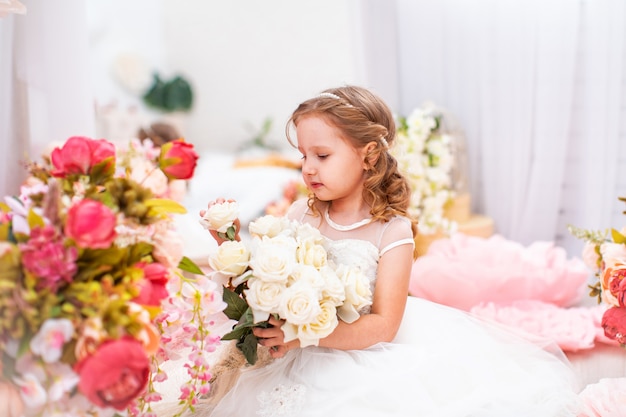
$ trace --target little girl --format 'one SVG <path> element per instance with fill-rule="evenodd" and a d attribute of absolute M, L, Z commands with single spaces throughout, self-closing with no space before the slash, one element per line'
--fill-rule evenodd
<path fill-rule="evenodd" d="M 381 99 L 366 89 L 348 86 L 328 90 L 300 104 L 287 124 L 287 138 L 302 154 L 302 176 L 310 192 L 310 198 L 294 202 L 287 217 L 316 226 L 328 240 L 329 256 L 334 262 L 359 265 L 369 278 L 373 294 L 373 304 L 352 324 L 341 322 L 331 335 L 319 341 L 319 346 L 300 347 L 298 339 L 285 343 L 280 321 L 271 319 L 272 328 L 253 330 L 274 359 L 268 365 L 244 370 L 232 388 L 215 404 L 199 405 L 195 415 L 218 417 L 290 416 L 295 417 L 342 416 L 346 417 L 389 416 L 479 416 L 536 417 L 575 416 L 577 397 L 573 374 L 561 352 L 530 342 L 499 327 L 475 319 L 463 312 L 412 297 L 407 297 L 410 272 L 414 257 L 414 240 L 416 225 L 407 215 L 411 191 L 389 150 L 395 139 L 395 122 L 391 111 Z"/>

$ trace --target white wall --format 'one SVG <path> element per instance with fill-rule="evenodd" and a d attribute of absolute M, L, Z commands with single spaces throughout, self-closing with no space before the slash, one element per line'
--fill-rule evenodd
<path fill-rule="evenodd" d="M 284 124 L 290 113 L 299 102 L 325 88 L 346 83 L 363 84 L 356 25 L 360 24 L 356 0 L 319 0 L 314 2 L 286 0 L 243 0 L 231 1 L 209 0 L 107 0 L 88 0 L 94 82 L 98 103 L 118 102 L 120 108 L 141 104 L 137 98 L 123 89 L 112 76 L 110 67 L 120 53 L 132 54 L 167 77 L 179 72 L 193 84 L 195 96 L 194 107 L 185 120 L 184 131 L 186 138 L 200 149 L 231 149 L 251 138 L 266 117 L 271 117 L 274 123 L 270 139 L 284 144 Z"/>

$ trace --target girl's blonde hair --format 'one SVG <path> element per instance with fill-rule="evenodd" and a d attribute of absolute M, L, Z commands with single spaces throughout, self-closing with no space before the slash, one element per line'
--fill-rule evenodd
<path fill-rule="evenodd" d="M 292 146 L 297 147 L 290 135 L 291 127 L 295 127 L 304 116 L 318 116 L 323 118 L 342 132 L 344 139 L 348 141 L 357 149 L 361 149 L 371 142 L 378 144 L 366 156 L 367 170 L 363 197 L 371 207 L 370 213 L 375 220 L 388 221 L 395 215 L 405 216 L 411 219 L 414 237 L 417 233 L 417 222 L 408 214 L 411 192 L 407 179 L 399 172 L 396 159 L 389 153 L 389 147 L 393 145 L 396 133 L 396 124 L 392 112 L 383 100 L 365 88 L 354 86 L 346 86 L 324 90 L 320 95 L 302 102 L 292 114 L 286 125 L 287 139 Z M 314 195 L 310 195 L 308 205 L 315 213 L 318 200 Z"/>

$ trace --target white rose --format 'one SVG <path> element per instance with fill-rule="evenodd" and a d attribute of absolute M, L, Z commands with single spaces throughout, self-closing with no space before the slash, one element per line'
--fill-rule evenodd
<path fill-rule="evenodd" d="M 296 251 L 296 257 L 297 261 L 306 265 L 310 265 L 318 269 L 319 269 L 327 265 L 327 253 L 325 248 L 321 245 L 315 242 L 314 238 L 311 237 L 305 240 L 301 240 Z"/>
<path fill-rule="evenodd" d="M 582 253 L 582 258 L 584 262 L 587 267 L 594 271 L 598 271 L 599 267 L 598 263 L 601 258 L 596 250 L 597 244 L 588 240 L 584 245 Z"/>
<path fill-rule="evenodd" d="M 316 228 L 307 223 L 298 223 L 295 225 L 296 229 L 296 236 L 299 241 L 312 240 L 317 244 L 324 244 L 325 240 L 320 231 Z"/>
<path fill-rule="evenodd" d="M 626 244 L 610 243 L 603 243 L 600 248 L 600 252 L 606 268 L 613 267 L 618 263 L 626 264 Z"/>
<path fill-rule="evenodd" d="M 288 286 L 298 283 L 305 285 L 320 292 L 324 290 L 326 282 L 319 270 L 312 266 L 298 263 L 294 265 L 291 273 L 288 279 Z"/>
<path fill-rule="evenodd" d="M 337 274 L 344 285 L 346 298 L 344 302 L 338 309 L 339 318 L 348 323 L 351 323 L 359 318 L 359 312 L 364 308 L 372 304 L 372 293 L 369 281 L 360 268 L 354 266 L 350 267 L 342 265 L 337 269 Z"/>
<path fill-rule="evenodd" d="M 345 299 L 345 290 L 343 282 L 339 278 L 336 272 L 330 266 L 326 266 L 320 270 L 320 274 L 324 282 L 322 290 L 323 297 L 332 300 L 336 305 L 340 305 Z"/>
<path fill-rule="evenodd" d="M 231 277 L 239 275 L 243 273 L 247 269 L 250 257 L 250 253 L 247 248 L 242 242 L 234 241 L 226 241 L 217 247 L 217 249 L 209 255 L 208 262 L 212 269 L 226 276 Z"/>
<path fill-rule="evenodd" d="M 320 303 L 319 304 L 320 291 L 304 283 L 297 282 L 285 289 L 279 308 L 279 315 L 289 323 L 297 325 L 313 322 L 321 312 Z"/>
<path fill-rule="evenodd" d="M 267 282 L 257 278 L 250 278 L 248 281 L 248 288 L 245 292 L 248 304 L 253 311 L 254 321 L 256 323 L 264 321 L 269 318 L 269 314 L 278 312 L 278 310 L 282 296 L 285 291 L 285 285 L 277 282 Z"/>
<path fill-rule="evenodd" d="M 329 300 L 323 300 L 320 304 L 320 311 L 313 322 L 297 326 L 297 337 L 300 341 L 300 347 L 312 346 L 316 346 L 319 344 L 319 340 L 330 335 L 338 325 L 337 310 L 333 302 Z M 285 342 L 287 337 L 285 333 Z"/>
<path fill-rule="evenodd" d="M 237 202 L 226 202 L 219 204 L 214 204 L 206 210 L 205 215 L 201 218 L 200 223 L 206 228 L 210 230 L 214 230 L 221 233 L 227 233 L 228 228 L 232 226 L 239 215 L 239 208 Z"/>
<path fill-rule="evenodd" d="M 263 239 L 257 241 L 250 264 L 254 271 L 254 275 L 267 281 L 282 282 L 285 284 L 296 262 L 295 255 L 295 241 L 281 236 L 273 238 L 263 237 Z"/>
<path fill-rule="evenodd" d="M 289 220 L 284 217 L 278 217 L 271 215 L 266 215 L 261 217 L 260 217 L 249 224 L 249 233 L 253 236 L 261 237 L 264 236 L 273 237 L 277 236 L 282 232 L 289 227 Z"/>

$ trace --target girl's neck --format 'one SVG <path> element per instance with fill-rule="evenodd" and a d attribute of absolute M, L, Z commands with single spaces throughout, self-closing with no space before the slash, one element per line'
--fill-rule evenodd
<path fill-rule="evenodd" d="M 370 210 L 370 206 L 361 200 L 356 202 L 342 201 L 334 201 L 328 202 L 325 209 L 328 215 L 335 224 L 344 225 L 351 225 L 371 218 Z"/>

